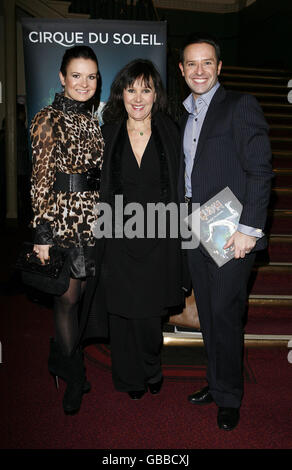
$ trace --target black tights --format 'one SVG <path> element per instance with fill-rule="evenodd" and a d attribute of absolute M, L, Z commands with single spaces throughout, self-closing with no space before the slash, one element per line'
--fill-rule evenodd
<path fill-rule="evenodd" d="M 56 341 L 60 346 L 64 355 L 69 356 L 72 352 L 78 338 L 79 330 L 79 305 L 85 288 L 86 282 L 85 280 L 75 279 L 70 278 L 69 289 L 61 296 L 54 296 L 54 317 L 56 336 Z"/>

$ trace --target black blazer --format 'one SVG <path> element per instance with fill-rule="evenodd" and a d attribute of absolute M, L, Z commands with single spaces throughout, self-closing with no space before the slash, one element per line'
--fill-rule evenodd
<path fill-rule="evenodd" d="M 256 99 L 251 95 L 225 90 L 221 85 L 214 95 L 207 112 L 200 134 L 191 177 L 192 187 L 192 199 L 194 203 L 204 203 L 223 189 L 228 186 L 243 205 L 240 223 L 245 225 L 264 230 L 267 216 L 267 210 L 270 197 L 272 172 L 271 161 L 272 156 L 268 134 L 269 129 L 261 109 Z M 181 154 L 178 190 L 180 202 L 184 200 L 184 176 L 185 168 L 183 146 L 183 136 L 189 113 L 185 112 L 181 120 Z M 258 250 L 266 247 L 266 237 L 259 239 L 254 250 Z"/>

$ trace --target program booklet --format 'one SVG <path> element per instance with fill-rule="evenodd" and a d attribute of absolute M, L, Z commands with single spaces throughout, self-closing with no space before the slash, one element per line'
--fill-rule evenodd
<path fill-rule="evenodd" d="M 224 249 L 223 247 L 231 236 L 237 229 L 242 210 L 242 205 L 230 189 L 228 186 L 204 204 L 200 206 L 200 240 L 202 244 L 217 264 L 220 267 L 230 260 L 234 257 L 234 251 L 232 248 Z"/>

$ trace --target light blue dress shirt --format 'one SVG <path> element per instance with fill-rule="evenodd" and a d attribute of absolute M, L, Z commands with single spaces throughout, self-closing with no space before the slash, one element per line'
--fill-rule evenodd
<path fill-rule="evenodd" d="M 202 126 L 211 101 L 215 93 L 221 84 L 217 81 L 213 88 L 206 93 L 201 95 L 195 100 L 192 93 L 187 97 L 183 103 L 184 106 L 189 115 L 185 128 L 183 144 L 185 159 L 185 195 L 191 198 L 192 194 L 191 176 L 198 143 Z M 264 235 L 261 229 L 257 229 L 245 225 L 239 224 L 237 230 L 247 235 L 253 236 L 260 238 Z"/>

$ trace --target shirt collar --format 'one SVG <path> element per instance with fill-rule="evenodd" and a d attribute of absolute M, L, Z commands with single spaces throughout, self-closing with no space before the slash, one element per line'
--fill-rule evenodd
<path fill-rule="evenodd" d="M 221 84 L 217 81 L 215 85 L 207 92 L 199 96 L 201 97 L 197 99 L 199 99 L 203 100 L 206 105 L 209 106 L 212 99 L 215 93 Z M 195 114 L 196 107 L 194 98 L 193 97 L 192 93 L 184 100 L 183 104 L 188 113 Z"/>

